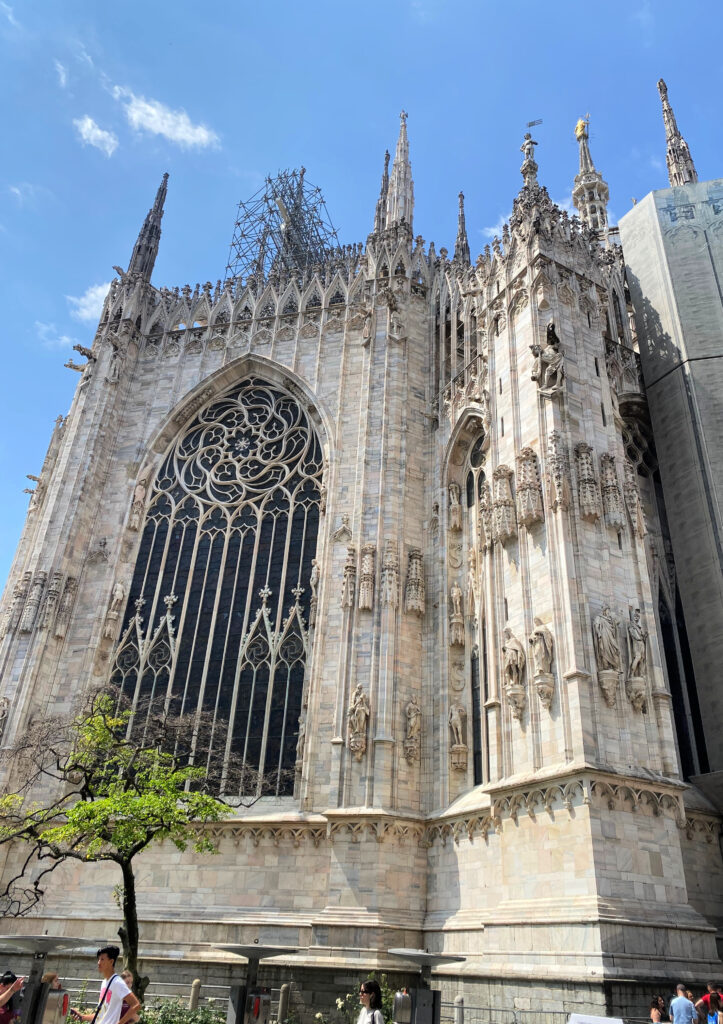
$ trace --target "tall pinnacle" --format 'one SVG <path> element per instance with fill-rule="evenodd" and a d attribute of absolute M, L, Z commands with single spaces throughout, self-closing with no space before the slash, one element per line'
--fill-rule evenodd
<path fill-rule="evenodd" d="M 687 144 L 679 131 L 673 111 L 668 99 L 666 82 L 661 78 L 657 84 L 662 103 L 664 124 L 666 133 L 666 159 L 670 186 L 674 187 L 697 182 L 698 176 Z"/>
<path fill-rule="evenodd" d="M 374 232 L 379 232 L 384 230 L 386 226 L 386 212 L 389 183 L 389 167 L 390 155 L 388 150 L 385 151 L 384 168 L 381 184 L 379 198 L 376 205 L 374 228 Z"/>
<path fill-rule="evenodd" d="M 608 226 L 607 204 L 609 199 L 609 189 L 601 174 L 595 169 L 589 147 L 589 115 L 585 118 L 579 118 L 575 128 L 575 135 L 579 144 L 579 172 L 576 176 L 572 196 L 573 202 L 580 214 L 581 222 L 598 234 L 607 240 Z"/>
<path fill-rule="evenodd" d="M 464 195 L 461 191 L 458 195 L 459 206 L 458 215 L 458 227 L 457 236 L 455 244 L 454 259 L 469 265 L 471 261 L 470 251 L 466 229 L 464 206 Z"/>
<path fill-rule="evenodd" d="M 163 215 L 163 209 L 167 191 L 168 173 L 166 172 L 158 189 L 153 206 L 148 212 L 135 244 L 128 268 L 128 274 L 140 274 L 146 281 L 150 281 L 158 251 L 161 234 L 161 222 Z"/>
<path fill-rule="evenodd" d="M 409 146 L 406 127 L 407 113 L 403 110 L 400 115 L 400 130 L 392 170 L 387 199 L 386 216 L 386 226 L 390 227 L 395 224 L 404 222 L 412 228 L 413 208 L 413 183 L 411 173 L 411 165 L 409 159 Z"/>

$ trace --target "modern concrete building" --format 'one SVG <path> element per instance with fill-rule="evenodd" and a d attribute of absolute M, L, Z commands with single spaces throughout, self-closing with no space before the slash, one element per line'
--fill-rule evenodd
<path fill-rule="evenodd" d="M 167 289 L 151 284 L 167 184 L 164 179 L 128 264 L 112 284 L 69 414 L 57 423 L 3 600 L 0 657 L 6 745 L 13 742 L 33 715 L 66 713 L 89 687 L 116 684 L 131 698 L 155 686 L 188 709 L 209 709 L 248 764 L 279 780 L 270 793 L 215 828 L 219 855 L 203 859 L 162 848 L 144 855 L 138 882 L 144 963 L 154 975 L 221 977 L 227 961 L 207 944 L 258 941 L 296 947 L 289 962 L 302 1004 L 372 968 L 400 971 L 388 949 L 413 946 L 467 957 L 435 972 L 448 998 L 462 992 L 468 1004 L 642 1014 L 647 994 L 674 979 L 703 982 L 720 970 L 715 938 L 723 917 L 720 815 L 688 777 L 705 769 L 687 649 L 712 666 L 720 636 L 720 567 L 689 576 L 710 634 L 696 647 L 675 543 L 704 561 L 717 543 L 696 511 L 700 540 L 665 505 L 661 491 L 685 463 L 704 504 L 716 498 L 714 451 L 690 465 L 672 446 L 706 445 L 716 426 L 699 426 L 716 400 L 705 388 L 681 396 L 688 418 L 673 426 L 660 412 L 660 443 L 651 432 L 622 253 L 607 222 L 607 186 L 593 164 L 585 121 L 579 123 L 578 221 L 554 205 L 539 180 L 533 138 L 523 140 L 522 185 L 501 236 L 471 264 L 461 195 L 454 257 L 413 235 L 414 196 L 405 113 L 390 175 L 387 158 L 366 244 L 340 247 L 331 242 L 301 172 L 282 176 L 242 212 L 233 265 L 224 284 Z M 71 863 L 27 931 L 116 932 L 112 870 Z M 666 277 L 648 301 L 680 294 L 670 275 L 689 278 L 663 247 L 659 192 L 631 215 L 632 273 L 643 283 L 653 274 L 638 253 L 644 231 L 657 240 Z M 658 313 L 675 346 L 711 356 L 715 345 L 680 331 L 671 299 Z M 721 313 L 716 292 L 688 289 L 692 319 L 703 328 Z M 677 393 L 687 378 L 671 353 L 668 384 L 651 379 L 654 429 L 657 394 Z M 692 207 L 715 219 L 713 186 L 683 186 Z M 701 705 L 714 709 L 713 687 L 700 680 Z M 671 450 L 671 477 L 658 462 Z"/>

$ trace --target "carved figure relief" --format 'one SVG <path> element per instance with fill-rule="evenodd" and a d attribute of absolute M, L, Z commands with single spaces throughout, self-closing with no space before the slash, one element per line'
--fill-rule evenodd
<path fill-rule="evenodd" d="M 620 652 L 617 631 L 618 621 L 611 612 L 608 606 L 605 606 L 600 614 L 593 619 L 593 634 L 599 684 L 608 707 L 615 707 L 621 664 Z"/>
<path fill-rule="evenodd" d="M 348 730 L 348 745 L 356 761 L 360 761 L 366 752 L 367 742 L 367 726 L 370 715 L 370 706 L 368 698 L 363 691 L 361 683 L 356 685 L 347 714 Z"/>
<path fill-rule="evenodd" d="M 385 546 L 381 575 L 381 603 L 397 609 L 399 597 L 399 562 L 396 542 L 387 539 Z"/>
<path fill-rule="evenodd" d="M 646 535 L 645 517 L 637 484 L 637 475 L 634 467 L 630 459 L 626 458 L 624 464 L 624 485 L 623 489 L 625 504 L 630 520 L 633 531 L 641 539 Z"/>
<path fill-rule="evenodd" d="M 54 636 L 59 639 L 63 639 L 65 637 L 71 614 L 77 589 L 78 582 L 75 577 L 69 576 L 66 580 L 55 621 Z"/>
<path fill-rule="evenodd" d="M 644 710 L 646 702 L 647 663 L 647 647 L 648 633 L 642 624 L 640 610 L 636 608 L 631 613 L 630 619 L 627 624 L 628 659 L 629 665 L 626 683 L 626 693 L 635 710 L 640 711 Z"/>
<path fill-rule="evenodd" d="M 417 548 L 410 548 L 408 555 L 408 563 L 405 593 L 405 611 L 422 616 L 425 610 L 425 587 L 422 552 Z"/>
<path fill-rule="evenodd" d="M 341 525 L 334 533 L 332 537 L 333 541 L 339 543 L 344 543 L 350 540 L 352 536 L 350 525 L 350 517 L 348 513 L 343 513 L 341 516 Z"/>
<path fill-rule="evenodd" d="M 48 589 L 43 617 L 42 628 L 47 629 L 52 625 L 56 612 L 58 599 L 60 595 L 62 580 L 62 573 L 58 572 L 53 572 Z"/>
<path fill-rule="evenodd" d="M 123 604 L 125 597 L 125 588 L 122 582 L 116 581 L 112 589 L 110 601 L 105 620 L 103 631 L 103 637 L 108 640 L 112 640 L 115 636 L 117 623 Z"/>
<path fill-rule="evenodd" d="M 607 525 L 619 531 L 624 526 L 624 514 L 622 498 L 616 472 L 614 457 L 607 453 L 601 456 L 601 477 L 603 508 L 605 521 Z"/>
<path fill-rule="evenodd" d="M 434 501 L 432 508 L 432 514 L 429 523 L 429 529 L 432 536 L 436 538 L 439 528 L 439 503 Z"/>
<path fill-rule="evenodd" d="M 365 544 L 361 550 L 361 564 L 359 594 L 359 608 L 363 610 L 369 610 L 373 609 L 375 580 L 375 557 L 376 549 L 374 544 Z"/>
<path fill-rule="evenodd" d="M 461 588 L 457 582 L 454 582 L 450 590 L 450 597 L 451 601 L 449 641 L 450 646 L 464 646 L 465 639 L 464 632 L 464 624 L 462 608 L 462 602 L 463 596 Z"/>
<path fill-rule="evenodd" d="M 592 449 L 586 442 L 579 442 L 575 448 L 579 500 L 581 518 L 594 522 L 599 518 L 601 513 L 599 492 L 593 466 Z"/>
<path fill-rule="evenodd" d="M 8 715 L 9 715 L 10 703 L 7 696 L 3 696 L 0 700 L 0 742 L 2 742 L 7 723 Z"/>
<path fill-rule="evenodd" d="M 144 470 L 141 474 L 134 490 L 130 516 L 128 526 L 130 530 L 137 531 L 140 527 L 144 515 L 149 475 L 149 470 Z"/>
<path fill-rule="evenodd" d="M 486 550 L 492 547 L 494 539 L 494 522 L 492 496 L 490 487 L 488 483 L 484 482 L 480 489 L 478 531 L 481 550 Z"/>
<path fill-rule="evenodd" d="M 535 359 L 531 376 L 532 380 L 537 382 L 540 392 L 552 396 L 562 391 L 564 378 L 564 357 L 561 350 L 561 343 L 555 329 L 554 321 L 550 321 L 546 330 L 545 346 L 534 344 L 529 347 Z"/>
<path fill-rule="evenodd" d="M 295 760 L 297 773 L 299 772 L 303 762 L 304 756 L 305 740 L 306 722 L 304 717 L 301 715 L 298 719 L 298 729 Z"/>
<path fill-rule="evenodd" d="M 477 613 L 479 597 L 478 596 L 478 577 L 477 556 L 475 550 L 470 548 L 468 555 L 467 594 L 466 593 L 467 607 L 467 614 L 470 619 L 474 619 Z"/>
<path fill-rule="evenodd" d="M 364 345 L 368 345 L 372 335 L 373 314 L 371 310 L 367 310 L 364 318 L 364 322 L 362 332 L 362 342 Z"/>
<path fill-rule="evenodd" d="M 454 702 L 450 708 L 448 719 L 452 739 L 451 752 L 451 766 L 454 771 L 461 772 L 467 772 L 468 750 L 466 739 L 466 710 L 462 704 Z"/>
<path fill-rule="evenodd" d="M 534 627 L 529 639 L 534 669 L 534 680 L 536 689 L 541 702 L 546 709 L 550 709 L 554 692 L 554 677 L 551 672 L 554 649 L 554 641 L 551 633 L 539 617 L 534 617 Z"/>
<path fill-rule="evenodd" d="M 390 315 L 390 325 L 389 334 L 390 338 L 396 341 L 400 341 L 404 340 L 405 336 L 404 324 L 400 312 L 393 310 Z"/>
<path fill-rule="evenodd" d="M 517 510 L 519 523 L 527 527 L 544 518 L 540 477 L 537 456 L 534 450 L 525 446 L 517 457 Z"/>
<path fill-rule="evenodd" d="M 16 585 L 13 591 L 13 598 L 4 623 L 3 624 L 3 637 L 8 633 L 15 630 L 19 622 L 22 611 L 27 595 L 32 577 L 32 573 L 26 570 Z"/>
<path fill-rule="evenodd" d="M 347 550 L 347 556 L 343 571 L 343 575 L 341 597 L 341 604 L 342 608 L 352 608 L 354 603 L 357 570 L 356 565 L 356 548 L 350 545 Z"/>
<path fill-rule="evenodd" d="M 512 471 L 507 465 L 499 465 L 493 474 L 494 486 L 493 519 L 495 539 L 502 543 L 516 536 L 517 528 L 515 509 L 511 486 Z"/>
<path fill-rule="evenodd" d="M 549 480 L 550 506 L 554 512 L 567 509 L 569 505 L 569 470 L 566 446 L 562 434 L 557 430 L 553 430 L 550 434 L 547 447 L 547 453 Z"/>
<path fill-rule="evenodd" d="M 317 593 L 320 575 L 318 561 L 314 558 L 311 563 L 310 586 L 310 592 L 309 627 L 314 626 L 316 621 L 316 614 L 318 597 Z"/>
<path fill-rule="evenodd" d="M 520 719 L 527 703 L 527 691 L 523 680 L 525 668 L 525 653 L 521 643 L 513 634 L 510 628 L 506 626 L 504 632 L 504 639 L 502 643 L 502 671 L 504 679 L 505 694 L 511 710 L 513 718 Z"/>
<path fill-rule="evenodd" d="M 419 760 L 421 743 L 421 728 L 422 714 L 420 706 L 415 696 L 412 696 L 405 708 L 406 730 L 403 746 L 404 756 L 407 762 L 411 764 Z"/>
<path fill-rule="evenodd" d="M 462 512 L 460 502 L 460 486 L 456 483 L 450 483 L 448 488 L 449 500 L 449 529 L 455 531 L 460 531 L 462 528 Z"/>
<path fill-rule="evenodd" d="M 34 574 L 27 598 L 20 621 L 19 630 L 24 633 L 32 631 L 35 624 L 38 611 L 42 598 L 47 578 L 47 571 L 39 570 Z"/>

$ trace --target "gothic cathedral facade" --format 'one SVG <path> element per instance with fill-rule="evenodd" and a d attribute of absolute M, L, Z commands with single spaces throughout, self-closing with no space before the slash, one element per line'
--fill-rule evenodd
<path fill-rule="evenodd" d="M 281 263 L 213 286 L 167 290 L 151 284 L 167 184 L 165 177 L 125 271 L 113 283 L 68 416 L 57 421 L 2 602 L 0 661 L 5 744 L 20 734 L 32 716 L 67 713 L 88 689 L 114 684 L 131 699 L 166 692 L 186 711 L 204 710 L 218 722 L 216 764 L 234 752 L 265 779 L 262 799 L 215 827 L 219 855 L 201 859 L 161 850 L 146 855 L 139 890 L 143 956 L 160 958 L 171 947 L 190 961 L 206 944 L 255 940 L 296 947 L 293 970 L 303 988 L 304 972 L 397 969 L 387 950 L 409 946 L 467 958 L 438 971 L 445 992 L 485 1006 L 543 984 L 561 1007 L 640 1012 L 640 988 L 681 977 L 705 981 L 717 969 L 716 928 L 723 916 L 709 893 L 723 891 L 718 812 L 687 779 L 701 772 L 667 534 L 623 254 L 607 218 L 607 187 L 590 158 L 586 121 L 577 124 L 581 163 L 574 194 L 579 219 L 557 208 L 539 181 L 533 138 L 523 141 L 522 186 L 501 236 L 472 264 L 461 197 L 453 257 L 413 234 L 413 188 L 405 114 L 390 174 L 385 171 L 373 229 L 364 246 L 336 248 L 301 275 Z M 69 865 L 32 927 L 115 933 L 111 871 Z M 218 786 L 231 800 L 244 784 L 222 768 Z"/>

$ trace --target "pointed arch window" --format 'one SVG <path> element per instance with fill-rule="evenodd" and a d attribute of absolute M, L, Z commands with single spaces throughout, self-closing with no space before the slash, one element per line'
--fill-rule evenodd
<path fill-rule="evenodd" d="M 294 398 L 266 380 L 250 377 L 200 411 L 181 433 L 165 459 L 152 488 L 120 639 L 110 679 L 134 705 L 162 696 L 174 711 L 212 719 L 211 736 L 206 749 L 193 751 L 195 762 L 218 766 L 220 789 L 228 795 L 247 795 L 249 768 L 258 773 L 260 792 L 281 795 L 291 792 L 306 662 L 309 651 L 308 626 L 312 559 L 316 553 L 323 459 L 319 439 L 305 411 Z"/>

